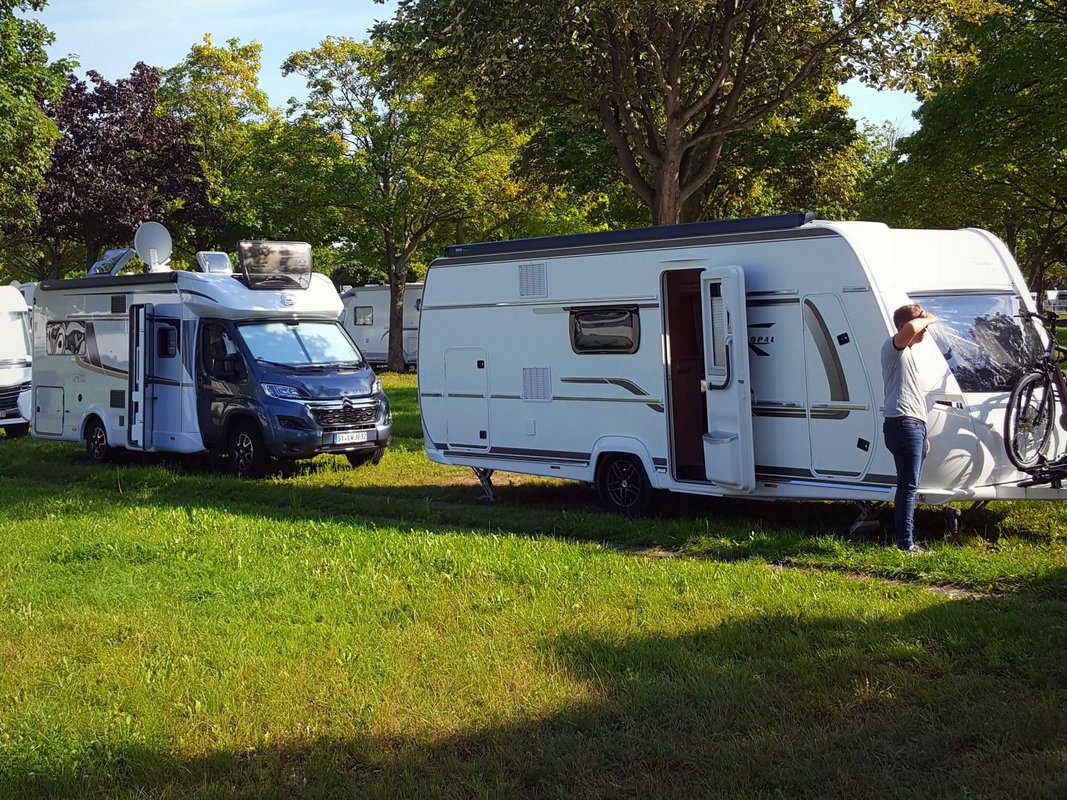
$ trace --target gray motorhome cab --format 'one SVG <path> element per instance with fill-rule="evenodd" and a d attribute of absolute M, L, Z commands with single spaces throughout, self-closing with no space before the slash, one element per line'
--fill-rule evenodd
<path fill-rule="evenodd" d="M 240 272 L 234 275 L 226 253 L 198 253 L 201 272 L 172 271 L 161 263 L 169 251 L 169 236 L 164 247 L 137 247 L 150 271 L 144 274 L 116 275 L 126 251 L 110 251 L 85 279 L 42 282 L 37 291 L 33 334 L 34 350 L 41 366 L 32 384 L 34 437 L 84 442 L 93 463 L 107 460 L 116 448 L 183 453 L 209 452 L 228 455 L 235 473 L 251 478 L 266 473 L 272 459 L 307 459 L 322 453 L 344 454 L 354 466 L 379 461 L 391 437 L 391 410 L 380 384 L 360 351 L 337 321 L 343 305 L 328 277 L 311 272 L 310 245 L 290 242 L 240 242 Z"/>

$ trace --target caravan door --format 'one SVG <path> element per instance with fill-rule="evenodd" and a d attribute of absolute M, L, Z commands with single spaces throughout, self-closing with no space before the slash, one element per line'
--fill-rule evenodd
<path fill-rule="evenodd" d="M 127 446 L 131 449 L 146 450 L 151 448 L 152 414 L 151 389 L 150 384 L 153 367 L 153 351 L 149 343 L 151 334 L 151 321 L 153 317 L 153 304 L 134 304 L 129 307 L 129 362 L 127 404 Z"/>
<path fill-rule="evenodd" d="M 755 478 L 751 410 L 751 392 L 748 357 L 745 284 L 743 270 L 737 266 L 710 268 L 704 271 L 701 281 L 704 347 L 704 378 L 700 387 L 705 393 L 707 412 L 707 430 L 703 436 L 706 475 L 709 481 L 726 488 L 747 492 L 755 489 Z"/>
<path fill-rule="evenodd" d="M 139 450 L 174 450 L 174 437 L 181 429 L 182 421 L 181 396 L 183 371 L 179 349 L 180 311 L 176 306 L 154 307 L 151 303 L 130 306 L 130 346 L 127 420 L 127 446 Z"/>

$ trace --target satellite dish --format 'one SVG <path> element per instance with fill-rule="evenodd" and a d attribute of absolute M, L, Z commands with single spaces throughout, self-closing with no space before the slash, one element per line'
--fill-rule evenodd
<path fill-rule="evenodd" d="M 172 252 L 172 241 L 171 236 L 165 227 L 161 223 L 149 221 L 141 224 L 137 229 L 134 236 L 134 248 L 140 258 L 147 266 L 149 271 L 164 271 L 168 269 L 166 265 Z"/>

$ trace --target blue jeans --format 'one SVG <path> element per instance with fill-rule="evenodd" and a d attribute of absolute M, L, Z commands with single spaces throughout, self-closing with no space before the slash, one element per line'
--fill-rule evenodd
<path fill-rule="evenodd" d="M 894 508 L 895 532 L 898 548 L 909 549 L 914 543 L 914 517 L 915 499 L 926 454 L 926 427 L 923 422 L 907 417 L 889 417 L 884 420 L 883 431 L 887 447 L 894 457 L 896 467 L 897 483 Z"/>

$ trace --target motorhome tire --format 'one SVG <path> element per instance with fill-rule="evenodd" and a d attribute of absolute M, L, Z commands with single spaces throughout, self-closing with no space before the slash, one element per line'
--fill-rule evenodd
<path fill-rule="evenodd" d="M 269 469 L 271 460 L 266 448 L 258 425 L 249 421 L 236 422 L 230 430 L 228 452 L 233 473 L 242 478 L 258 478 L 264 476 Z"/>
<path fill-rule="evenodd" d="M 645 514 L 651 509 L 655 495 L 654 491 L 640 459 L 631 454 L 619 453 L 610 453 L 602 456 L 596 473 L 596 485 L 600 501 L 606 510 L 626 516 L 635 516 Z"/>
<path fill-rule="evenodd" d="M 21 423 L 19 424 L 9 425 L 4 428 L 7 438 L 19 438 L 27 435 L 29 428 L 29 423 Z"/>
<path fill-rule="evenodd" d="M 94 417 L 88 423 L 85 430 L 85 439 L 86 453 L 89 463 L 96 465 L 105 464 L 114 459 L 115 448 L 109 445 L 106 430 L 102 422 Z"/>
<path fill-rule="evenodd" d="M 359 451 L 346 453 L 346 456 L 352 468 L 358 468 L 367 465 L 375 465 L 379 464 L 384 454 L 384 447 L 380 447 L 367 451 Z"/>

